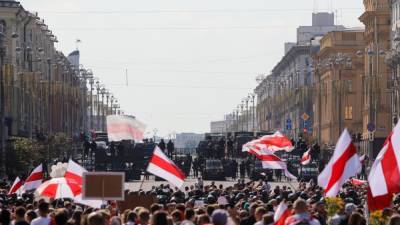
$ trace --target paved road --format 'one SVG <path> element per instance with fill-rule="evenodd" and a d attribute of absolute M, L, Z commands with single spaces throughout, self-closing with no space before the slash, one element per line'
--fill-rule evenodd
<path fill-rule="evenodd" d="M 144 180 L 142 188 L 145 190 L 150 190 L 152 186 L 157 186 L 161 184 L 166 184 L 169 182 L 161 181 L 156 181 L 155 182 L 154 177 L 150 177 L 150 180 Z M 140 181 L 136 181 L 134 182 L 129 182 L 126 184 L 126 188 L 132 191 L 138 191 L 141 184 L 141 182 Z M 286 182 L 272 182 L 270 183 L 273 189 L 276 185 L 280 185 L 280 186 L 284 185 L 288 186 L 291 185 L 296 188 L 298 186 L 296 182 L 290 182 L 290 184 Z M 225 181 L 214 181 L 217 186 L 221 184 L 225 186 L 223 187 L 229 186 L 233 186 L 233 184 L 237 182 L 234 181 L 229 180 Z M 188 186 L 193 185 L 196 183 L 196 179 L 190 178 L 191 179 L 187 179 L 184 185 L 184 186 Z M 213 181 L 204 181 L 204 185 L 208 185 Z"/>

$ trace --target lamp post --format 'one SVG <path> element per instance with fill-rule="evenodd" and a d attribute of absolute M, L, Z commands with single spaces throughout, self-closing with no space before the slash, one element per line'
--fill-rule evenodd
<path fill-rule="evenodd" d="M 104 95 L 106 94 L 106 90 L 105 87 L 102 87 L 101 92 L 101 125 L 100 127 L 101 131 L 104 131 Z"/>
<path fill-rule="evenodd" d="M 47 58 L 48 70 L 48 105 L 48 122 L 49 120 L 48 128 L 48 132 L 50 136 L 52 133 L 52 109 L 51 92 L 51 84 L 52 80 L 51 73 L 51 59 L 49 58 Z"/>
<path fill-rule="evenodd" d="M 256 94 L 252 93 L 250 95 L 249 93 L 249 98 L 252 104 L 252 130 L 254 133 L 255 129 L 255 95 Z"/>
<path fill-rule="evenodd" d="M 241 111 L 241 130 L 243 133 L 244 129 L 244 115 L 243 114 L 244 110 L 243 112 L 244 106 L 244 102 L 242 99 L 242 104 L 240 105 Z"/>
<path fill-rule="evenodd" d="M 6 160 L 5 137 L 6 136 L 5 131 L 6 133 L 5 126 L 5 101 L 4 84 L 3 63 L 4 56 L 5 54 L 5 50 L 3 44 L 4 39 L 5 35 L 2 31 L 6 28 L 4 26 L 1 22 L 0 25 L 0 121 L 1 143 L 1 175 L 5 175 L 6 171 L 6 167 L 5 164 Z"/>
<path fill-rule="evenodd" d="M 94 80 L 93 75 L 94 74 L 90 73 L 91 75 L 89 79 L 90 89 L 90 129 L 93 129 L 93 105 L 94 107 L 93 100 L 93 88 Z"/>
<path fill-rule="evenodd" d="M 97 121 L 96 130 L 100 130 L 100 83 L 97 79 L 96 84 L 96 93 L 97 111 L 96 115 L 97 117 Z"/>

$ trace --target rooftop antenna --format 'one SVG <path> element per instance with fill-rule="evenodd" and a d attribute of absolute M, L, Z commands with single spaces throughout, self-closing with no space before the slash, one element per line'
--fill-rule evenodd
<path fill-rule="evenodd" d="M 125 72 L 126 86 L 129 86 L 128 79 L 128 71 L 126 68 Z"/>
<path fill-rule="evenodd" d="M 80 39 L 76 39 L 75 43 L 76 47 L 76 51 L 77 50 L 79 49 L 79 45 L 81 42 L 81 40 Z"/>
<path fill-rule="evenodd" d="M 317 0 L 313 0 L 313 13 L 317 13 L 318 9 L 318 5 Z"/>

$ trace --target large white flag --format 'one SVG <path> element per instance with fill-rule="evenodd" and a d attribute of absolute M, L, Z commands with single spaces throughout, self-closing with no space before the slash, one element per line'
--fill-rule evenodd
<path fill-rule="evenodd" d="M 107 126 L 108 140 L 110 141 L 133 140 L 138 141 L 142 141 L 144 132 L 146 127 L 143 123 L 136 119 L 135 117 L 127 115 L 111 115 L 107 116 Z"/>
<path fill-rule="evenodd" d="M 324 188 L 324 192 L 326 197 L 332 197 L 336 196 L 343 184 L 351 177 L 355 176 L 361 167 L 361 163 L 355 147 L 349 133 L 346 128 L 341 135 L 336 145 L 333 155 L 331 159 L 327 165 L 318 177 L 318 185 Z"/>

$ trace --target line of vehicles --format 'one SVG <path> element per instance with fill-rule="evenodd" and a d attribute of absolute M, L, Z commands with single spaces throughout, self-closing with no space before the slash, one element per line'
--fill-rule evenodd
<path fill-rule="evenodd" d="M 242 145 L 258 137 L 273 133 L 267 132 L 237 132 L 228 134 L 214 133 L 209 133 L 205 135 L 205 139 L 199 142 L 196 153 L 192 155 L 175 155 L 171 158 L 183 169 L 186 174 L 193 172 L 194 175 L 200 175 L 206 180 L 224 180 L 228 178 L 233 178 L 246 176 L 256 181 L 265 176 L 268 180 L 281 179 L 281 171 L 264 169 L 261 162 L 253 156 L 246 153 L 242 152 Z M 85 165 L 90 169 L 94 169 L 98 171 L 125 171 L 127 179 L 132 180 L 140 180 L 140 175 L 143 174 L 156 144 L 151 140 L 144 140 L 143 143 L 136 143 L 132 141 L 125 141 L 108 143 L 107 133 L 97 133 L 91 143 L 85 145 L 84 157 L 86 156 L 88 162 L 93 162 Z M 281 158 L 287 161 L 289 171 L 298 177 L 305 180 L 316 179 L 318 172 L 318 164 L 317 159 L 305 166 L 300 166 L 300 158 L 304 151 L 301 149 L 297 148 L 290 153 L 278 153 Z"/>

